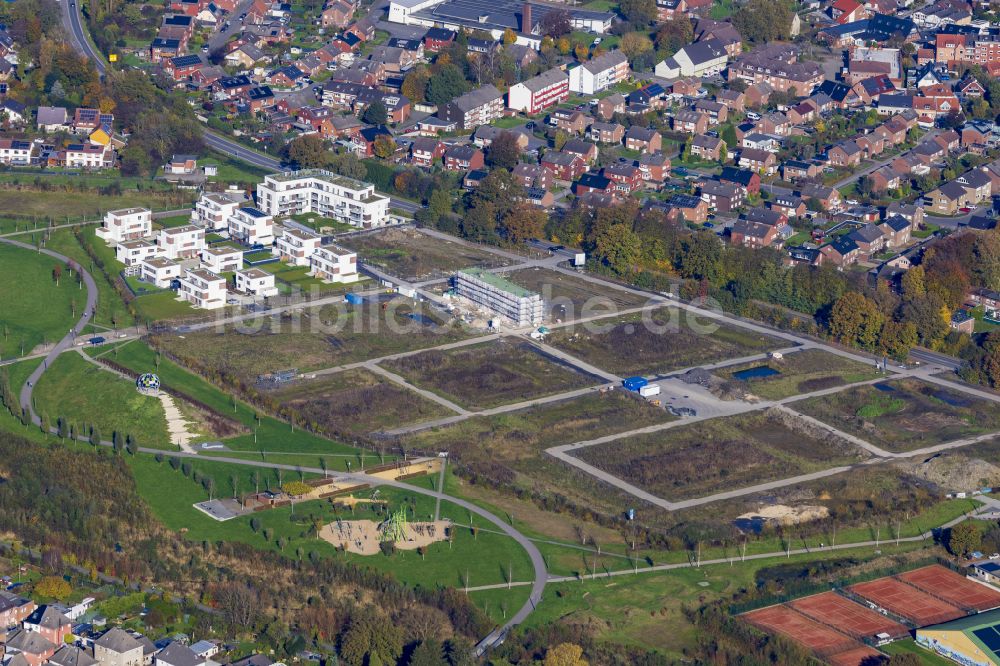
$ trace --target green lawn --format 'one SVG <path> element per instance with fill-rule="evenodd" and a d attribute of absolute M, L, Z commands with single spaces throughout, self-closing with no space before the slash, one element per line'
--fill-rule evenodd
<path fill-rule="evenodd" d="M 121 298 L 112 285 L 99 271 L 91 258 L 80 244 L 74 235 L 72 229 L 61 229 L 52 233 L 46 245 L 47 248 L 60 253 L 79 263 L 94 277 L 99 293 L 95 316 L 93 322 L 100 326 L 111 328 L 114 322 L 121 326 L 133 323 Z M 93 240 L 92 246 L 96 249 L 99 244 L 109 249 L 93 235 L 94 229 L 88 229 L 83 232 L 89 235 Z M 115 267 L 111 270 L 117 271 Z"/>
<path fill-rule="evenodd" d="M 80 290 L 76 279 L 62 263 L 46 255 L 0 243 L 0 337 L 0 360 L 28 352 L 38 344 L 55 342 L 66 334 L 81 314 L 86 301 L 86 292 Z M 58 286 L 54 279 L 53 270 L 58 266 L 62 273 Z"/>
<path fill-rule="evenodd" d="M 171 446 L 162 404 L 158 398 L 139 394 L 132 383 L 109 372 L 101 370 L 77 354 L 70 352 L 60 355 L 38 382 L 34 395 L 38 414 L 47 415 L 52 424 L 61 417 L 78 426 L 78 431 L 83 432 L 86 424 L 97 425 L 104 440 L 110 440 L 113 432 L 134 437 L 140 446 L 169 449 Z"/>
<path fill-rule="evenodd" d="M 218 167 L 218 174 L 208 179 L 213 182 L 225 182 L 256 183 L 262 180 L 270 171 L 254 167 L 247 164 L 210 151 L 208 157 L 199 160 L 199 166 L 214 165 Z"/>
<path fill-rule="evenodd" d="M 311 466 L 318 466 L 318 454 L 338 455 L 330 461 L 329 469 L 346 470 L 346 458 L 341 457 L 357 455 L 358 449 L 322 438 L 300 429 L 293 429 L 287 424 L 265 415 L 260 415 L 252 407 L 234 399 L 200 377 L 184 369 L 166 358 L 157 359 L 158 355 L 143 342 L 133 341 L 118 346 L 118 353 L 108 357 L 136 372 L 155 372 L 160 378 L 163 386 L 201 402 L 241 423 L 249 430 L 248 434 L 241 435 L 225 440 L 225 444 L 231 449 L 244 451 L 256 458 L 262 452 L 290 452 L 306 454 L 312 459 Z M 87 350 L 93 355 L 107 351 L 102 349 Z"/>

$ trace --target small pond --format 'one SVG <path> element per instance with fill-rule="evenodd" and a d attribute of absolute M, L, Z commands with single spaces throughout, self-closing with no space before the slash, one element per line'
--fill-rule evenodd
<path fill-rule="evenodd" d="M 746 380 L 758 378 L 762 378 L 782 374 L 777 370 L 768 366 L 758 366 L 756 367 L 746 369 L 733 373 L 733 377 L 739 380 Z"/>

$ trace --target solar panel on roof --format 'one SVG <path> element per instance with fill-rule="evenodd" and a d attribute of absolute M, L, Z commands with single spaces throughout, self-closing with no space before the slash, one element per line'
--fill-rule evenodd
<path fill-rule="evenodd" d="M 1000 652 L 1000 635 L 993 626 L 990 626 L 973 631 L 973 634 L 990 650 L 994 652 Z"/>

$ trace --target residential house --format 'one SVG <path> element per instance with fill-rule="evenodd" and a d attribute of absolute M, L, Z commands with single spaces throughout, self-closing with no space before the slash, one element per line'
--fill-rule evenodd
<path fill-rule="evenodd" d="M 543 188 L 537 187 L 529 187 L 524 190 L 523 196 L 519 199 L 527 203 L 544 209 L 548 209 L 554 206 L 555 202 L 555 198 L 553 194 Z"/>
<path fill-rule="evenodd" d="M 178 299 L 189 302 L 193 307 L 201 309 L 216 309 L 224 307 L 226 303 L 226 279 L 205 268 L 185 269 L 179 278 Z M 169 644 L 154 656 L 154 666 L 203 666 L 205 662 L 199 658 L 184 645 L 175 641 Z"/>
<path fill-rule="evenodd" d="M 457 37 L 457 32 L 445 28 L 431 27 L 423 37 L 425 50 L 433 52 L 437 52 L 449 47 L 454 42 Z"/>
<path fill-rule="evenodd" d="M 602 174 L 614 183 L 617 191 L 627 195 L 637 190 L 643 183 L 642 173 L 638 165 L 625 161 L 613 163 L 603 168 Z"/>
<path fill-rule="evenodd" d="M 67 637 L 72 636 L 72 623 L 59 609 L 51 605 L 44 605 L 37 608 L 23 620 L 22 627 L 26 632 L 39 634 L 47 640 L 56 645 L 63 645 Z"/>
<path fill-rule="evenodd" d="M 992 180 L 985 170 L 981 169 L 973 169 L 964 173 L 956 178 L 956 182 L 966 188 L 970 195 L 970 201 L 974 204 L 980 203 L 990 198 L 992 194 Z"/>
<path fill-rule="evenodd" d="M 69 116 L 66 108 L 62 107 L 53 107 L 41 106 L 37 108 L 36 117 L 36 124 L 39 130 L 43 132 L 54 132 L 65 131 L 69 129 Z"/>
<path fill-rule="evenodd" d="M 142 262 L 157 255 L 158 249 L 156 245 L 152 242 L 141 239 L 121 242 L 115 246 L 116 259 L 120 262 L 125 265 L 127 273 L 136 274 L 139 272 Z"/>
<path fill-rule="evenodd" d="M 624 113 L 626 108 L 626 101 L 623 95 L 619 93 L 615 93 L 600 100 L 597 105 L 596 112 L 598 116 L 606 120 L 611 120 L 616 113 Z"/>
<path fill-rule="evenodd" d="M 444 166 L 446 170 L 455 171 L 467 171 L 481 168 L 485 165 L 484 153 L 480 150 L 470 145 L 449 146 L 445 151 L 443 155 Z"/>
<path fill-rule="evenodd" d="M 757 171 L 732 167 L 723 167 L 718 179 L 722 182 L 729 182 L 737 185 L 741 187 L 750 195 L 757 195 L 760 193 L 761 181 L 760 175 Z"/>
<path fill-rule="evenodd" d="M 145 666 L 144 652 L 143 645 L 133 639 L 139 651 L 127 647 L 116 635 L 106 638 L 110 632 L 106 632 L 94 645 L 94 650 L 97 660 L 104 666 Z M 182 269 L 178 262 L 159 256 L 154 256 L 143 261 L 140 266 L 140 279 L 162 289 L 170 288 L 180 276 Z M 133 638 L 120 629 L 128 638 Z"/>
<path fill-rule="evenodd" d="M 874 224 L 868 224 L 847 234 L 847 235 L 855 244 L 863 257 L 870 257 L 878 253 L 884 249 L 885 245 L 885 238 L 879 226 Z"/>
<path fill-rule="evenodd" d="M 48 660 L 48 666 L 98 666 L 99 662 L 90 655 L 89 651 L 75 645 L 64 645 Z"/>
<path fill-rule="evenodd" d="M 701 134 L 693 138 L 690 148 L 691 155 L 700 159 L 706 160 L 719 161 L 725 157 L 722 153 L 725 143 L 719 138 Z"/>
<path fill-rule="evenodd" d="M 581 139 L 572 138 L 566 141 L 561 151 L 564 152 L 578 155 L 583 158 L 588 165 L 594 164 L 598 160 L 599 151 L 596 145 Z"/>
<path fill-rule="evenodd" d="M 322 246 L 322 237 L 313 232 L 293 227 L 285 227 L 276 242 L 275 246 L 280 260 L 286 263 L 296 266 L 310 266 L 310 259 L 313 253 Z"/>
<path fill-rule="evenodd" d="M 745 107 L 745 97 L 744 93 L 737 91 L 728 89 L 724 89 L 717 92 L 715 97 L 716 101 L 726 105 L 732 113 L 742 113 Z"/>
<path fill-rule="evenodd" d="M 587 165 L 584 159 L 580 156 L 576 154 L 559 151 L 549 151 L 545 153 L 540 162 L 541 166 L 551 171 L 557 180 L 566 181 L 576 181 L 587 169 Z"/>
<path fill-rule="evenodd" d="M 183 225 L 185 226 L 162 228 L 157 235 L 157 244 L 160 249 L 161 255 L 168 259 L 174 260 L 195 258 L 206 245 L 204 229 L 193 225 Z"/>
<path fill-rule="evenodd" d="M 884 192 L 888 190 L 894 190 L 899 188 L 901 182 L 900 175 L 887 165 L 879 168 L 868 175 L 868 181 L 873 192 Z"/>
<path fill-rule="evenodd" d="M 675 113 L 672 123 L 672 128 L 676 131 L 696 135 L 703 134 L 708 130 L 709 122 L 709 115 L 691 110 L 682 110 Z"/>
<path fill-rule="evenodd" d="M 277 295 L 279 291 L 275 285 L 275 275 L 258 268 L 252 267 L 247 269 L 237 270 L 235 274 L 235 288 L 238 292 L 261 298 L 265 298 Z M 198 657 L 206 658 L 203 654 L 195 652 Z"/>
<path fill-rule="evenodd" d="M 781 165 L 782 176 L 784 180 L 791 182 L 807 179 L 816 178 L 822 174 L 822 165 L 815 161 L 788 160 Z"/>
<path fill-rule="evenodd" d="M 257 208 L 250 206 L 243 206 L 235 210 L 228 221 L 228 232 L 230 238 L 249 246 L 261 245 L 266 246 L 271 245 L 274 239 L 273 232 L 273 216 Z"/>
<path fill-rule="evenodd" d="M 638 165 L 644 181 L 655 183 L 662 183 L 668 179 L 671 166 L 671 160 L 662 152 L 657 152 L 653 153 L 645 153 L 640 156 L 638 160 Z"/>
<path fill-rule="evenodd" d="M 200 258 L 203 267 L 218 274 L 234 272 L 243 266 L 243 251 L 237 248 L 222 246 L 203 248 L 200 253 Z"/>
<path fill-rule="evenodd" d="M 694 110 L 699 112 L 708 114 L 710 124 L 713 126 L 724 122 L 728 119 L 729 107 L 722 103 L 717 101 L 703 99 L 695 102 L 693 106 Z"/>
<path fill-rule="evenodd" d="M 414 138 L 410 146 L 410 162 L 416 166 L 427 167 L 433 166 L 438 160 L 442 158 L 445 152 L 446 146 L 442 141 L 436 138 L 420 137 Z"/>
<path fill-rule="evenodd" d="M 692 195 L 679 194 L 674 196 L 666 203 L 667 207 L 677 210 L 680 216 L 687 222 L 698 224 L 704 223 L 707 219 L 708 211 L 708 204 L 701 197 Z"/>
<path fill-rule="evenodd" d="M 955 215 L 959 208 L 967 206 L 974 200 L 969 191 L 956 181 L 951 181 L 932 191 L 925 194 L 923 198 L 923 205 L 928 212 L 940 215 Z"/>
<path fill-rule="evenodd" d="M 730 55 L 725 45 L 719 40 L 710 38 L 686 45 L 680 49 L 672 56 L 665 59 L 655 66 L 655 74 L 664 78 L 676 78 L 680 76 L 709 77 L 721 73 L 725 68 Z"/>
<path fill-rule="evenodd" d="M 13 166 L 27 166 L 31 164 L 35 146 L 32 142 L 18 139 L 12 139 L 0 138 L 0 163 Z"/>
<path fill-rule="evenodd" d="M 592 172 L 586 172 L 581 175 L 577 181 L 573 183 L 572 190 L 577 197 L 592 194 L 605 194 L 611 196 L 615 196 L 616 190 L 616 183 L 604 175 Z"/>
<path fill-rule="evenodd" d="M 164 169 L 166 173 L 174 175 L 189 175 L 195 173 L 197 169 L 197 156 L 186 154 L 174 154 L 166 165 Z"/>
<path fill-rule="evenodd" d="M 152 214 L 149 209 L 137 207 L 111 211 L 107 212 L 104 217 L 101 228 L 97 230 L 96 235 L 110 244 L 141 239 L 152 235 Z"/>
<path fill-rule="evenodd" d="M 520 163 L 513 168 L 512 172 L 513 178 L 525 188 L 535 187 L 547 190 L 551 188 L 553 177 L 552 172 L 540 165 Z"/>
<path fill-rule="evenodd" d="M 584 133 L 592 120 L 581 112 L 573 109 L 556 109 L 549 115 L 549 123 L 558 128 L 573 134 L 580 134 Z"/>
<path fill-rule="evenodd" d="M 57 646 L 39 633 L 26 631 L 22 629 L 8 635 L 4 648 L 7 655 L 12 657 L 10 661 L 13 665 L 15 660 L 23 666 L 41 666 L 56 653 Z"/>
<path fill-rule="evenodd" d="M 310 257 L 310 275 L 325 282 L 347 283 L 358 281 L 357 264 L 357 254 L 335 245 L 327 245 L 317 249 Z"/>
<path fill-rule="evenodd" d="M 847 140 L 839 143 L 828 150 L 828 155 L 830 163 L 835 166 L 847 168 L 856 167 L 860 164 L 863 155 L 863 151 L 859 145 L 853 140 Z"/>
<path fill-rule="evenodd" d="M 321 15 L 321 25 L 325 28 L 335 28 L 342 29 L 346 27 L 350 22 L 356 9 L 354 5 L 343 0 L 336 0 L 327 4 Z"/>
<path fill-rule="evenodd" d="M 588 138 L 592 141 L 599 143 L 610 144 L 621 144 L 625 134 L 625 129 L 621 124 L 610 122 L 593 122 L 588 130 Z"/>
<path fill-rule="evenodd" d="M 823 261 L 841 268 L 857 263 L 860 259 L 861 253 L 859 248 L 853 239 L 846 235 L 839 237 L 833 241 L 819 248 L 824 257 Z"/>
<path fill-rule="evenodd" d="M 714 180 L 704 182 L 700 190 L 700 196 L 709 206 L 713 210 L 723 212 L 735 211 L 745 204 L 746 193 L 742 188 L 731 183 L 725 183 Z"/>
<path fill-rule="evenodd" d="M 738 164 L 741 168 L 748 169 L 766 175 L 773 175 L 777 170 L 777 159 L 774 153 L 760 149 L 746 148 L 741 151 Z"/>
<path fill-rule="evenodd" d="M 745 219 L 739 219 L 734 222 L 731 232 L 730 241 L 733 245 L 740 247 L 759 248 L 780 245 L 781 237 L 777 226 L 770 225 Z"/>
<path fill-rule="evenodd" d="M 773 197 L 769 202 L 769 207 L 783 214 L 789 218 L 805 216 L 806 207 L 804 202 L 801 197 L 793 194 L 780 194 Z"/>
<path fill-rule="evenodd" d="M 629 150 L 633 150 L 648 153 L 660 151 L 662 147 L 662 137 L 659 132 L 651 128 L 644 128 L 632 125 L 625 134 L 625 147 Z"/>
<path fill-rule="evenodd" d="M 6 590 L 0 590 L 0 628 L 19 626 L 30 614 L 34 612 L 37 606 L 33 601 Z"/>
<path fill-rule="evenodd" d="M 774 90 L 804 95 L 818 86 L 825 80 L 823 70 L 819 63 L 798 60 L 797 48 L 788 44 L 772 43 L 758 47 L 748 53 L 738 57 L 736 61 L 730 64 L 727 73 L 729 80 L 739 78 L 752 85 L 765 82 Z"/>
<path fill-rule="evenodd" d="M 805 201 L 815 200 L 820 204 L 825 211 L 834 212 L 840 210 L 842 203 L 842 199 L 840 193 L 836 188 L 811 183 L 803 185 L 800 195 Z"/>
<path fill-rule="evenodd" d="M 879 228 L 885 240 L 885 244 L 888 249 L 897 250 L 910 242 L 912 233 L 913 226 L 910 221 L 898 215 L 892 215 L 884 220 L 879 224 Z"/>
<path fill-rule="evenodd" d="M 213 193 L 209 192 L 202 195 L 196 203 L 191 216 L 191 223 L 204 228 L 209 231 L 221 231 L 228 228 L 228 220 L 235 210 L 245 204 L 246 198 L 242 193 Z"/>

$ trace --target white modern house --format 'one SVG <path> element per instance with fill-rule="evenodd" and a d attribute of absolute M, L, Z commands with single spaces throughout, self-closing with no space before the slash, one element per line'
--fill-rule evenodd
<path fill-rule="evenodd" d="M 226 279 L 204 268 L 187 269 L 179 279 L 178 299 L 187 301 L 197 308 L 204 309 L 216 309 L 226 306 Z"/>
<path fill-rule="evenodd" d="M 689 77 L 704 77 L 711 76 L 721 73 L 725 68 L 728 61 L 728 54 L 723 43 L 719 40 L 709 39 L 686 45 L 669 58 L 656 65 L 654 74 L 666 78 Z"/>
<path fill-rule="evenodd" d="M 157 246 L 151 242 L 142 239 L 138 240 L 125 241 L 117 244 L 115 248 L 117 260 L 125 265 L 127 274 L 138 274 L 141 263 L 147 259 L 154 257 L 158 252 Z"/>
<path fill-rule="evenodd" d="M 355 253 L 333 245 L 317 248 L 310 258 L 310 275 L 327 282 L 353 282 L 358 279 L 357 264 L 357 257 Z"/>
<path fill-rule="evenodd" d="M 111 146 L 100 145 L 88 143 L 89 144 L 71 144 L 65 147 L 65 166 L 69 168 L 78 168 L 97 169 L 113 166 L 113 152 Z"/>
<path fill-rule="evenodd" d="M 233 213 L 246 202 L 246 198 L 240 193 L 204 193 L 197 202 L 192 212 L 191 223 L 211 231 L 221 231 L 228 229 L 228 222 Z"/>
<path fill-rule="evenodd" d="M 237 271 L 235 275 L 235 285 L 236 291 L 259 297 L 269 297 L 278 294 L 278 290 L 275 285 L 275 279 L 274 275 L 258 268 L 251 268 Z"/>
<path fill-rule="evenodd" d="M 243 251 L 237 248 L 227 247 L 208 247 L 200 251 L 200 256 L 203 267 L 215 273 L 225 273 L 234 272 L 240 269 L 243 263 Z"/>
<path fill-rule="evenodd" d="M 151 283 L 160 288 L 170 288 L 172 281 L 180 277 L 182 270 L 180 264 L 173 260 L 158 256 L 154 256 L 143 261 L 140 265 L 140 276 L 143 281 Z"/>
<path fill-rule="evenodd" d="M 145 208 L 129 208 L 106 212 L 101 228 L 96 230 L 96 235 L 110 244 L 141 239 L 152 235 L 152 214 L 150 210 Z"/>
<path fill-rule="evenodd" d="M 369 228 L 384 226 L 388 223 L 389 198 L 376 193 L 373 185 L 318 169 L 311 169 L 270 175 L 257 186 L 257 199 L 260 210 L 271 216 L 280 216 L 304 213 L 313 213 L 358 227 Z"/>
<path fill-rule="evenodd" d="M 157 237 L 157 243 L 163 256 L 174 260 L 196 258 L 206 246 L 205 229 L 192 225 L 185 225 L 178 227 L 161 229 Z"/>
<path fill-rule="evenodd" d="M 286 227 L 276 241 L 276 247 L 280 260 L 295 266 L 310 266 L 310 259 L 313 253 L 321 247 L 322 238 L 317 234 L 296 228 Z"/>
<path fill-rule="evenodd" d="M 230 238 L 238 240 L 248 245 L 260 244 L 269 245 L 274 242 L 273 229 L 273 218 L 270 214 L 253 207 L 240 207 L 235 210 L 228 220 L 228 230 Z"/>
<path fill-rule="evenodd" d="M 592 95 L 600 92 L 627 79 L 630 71 L 627 58 L 620 50 L 613 50 L 578 65 L 569 69 L 569 87 L 570 91 L 588 95 Z"/>

